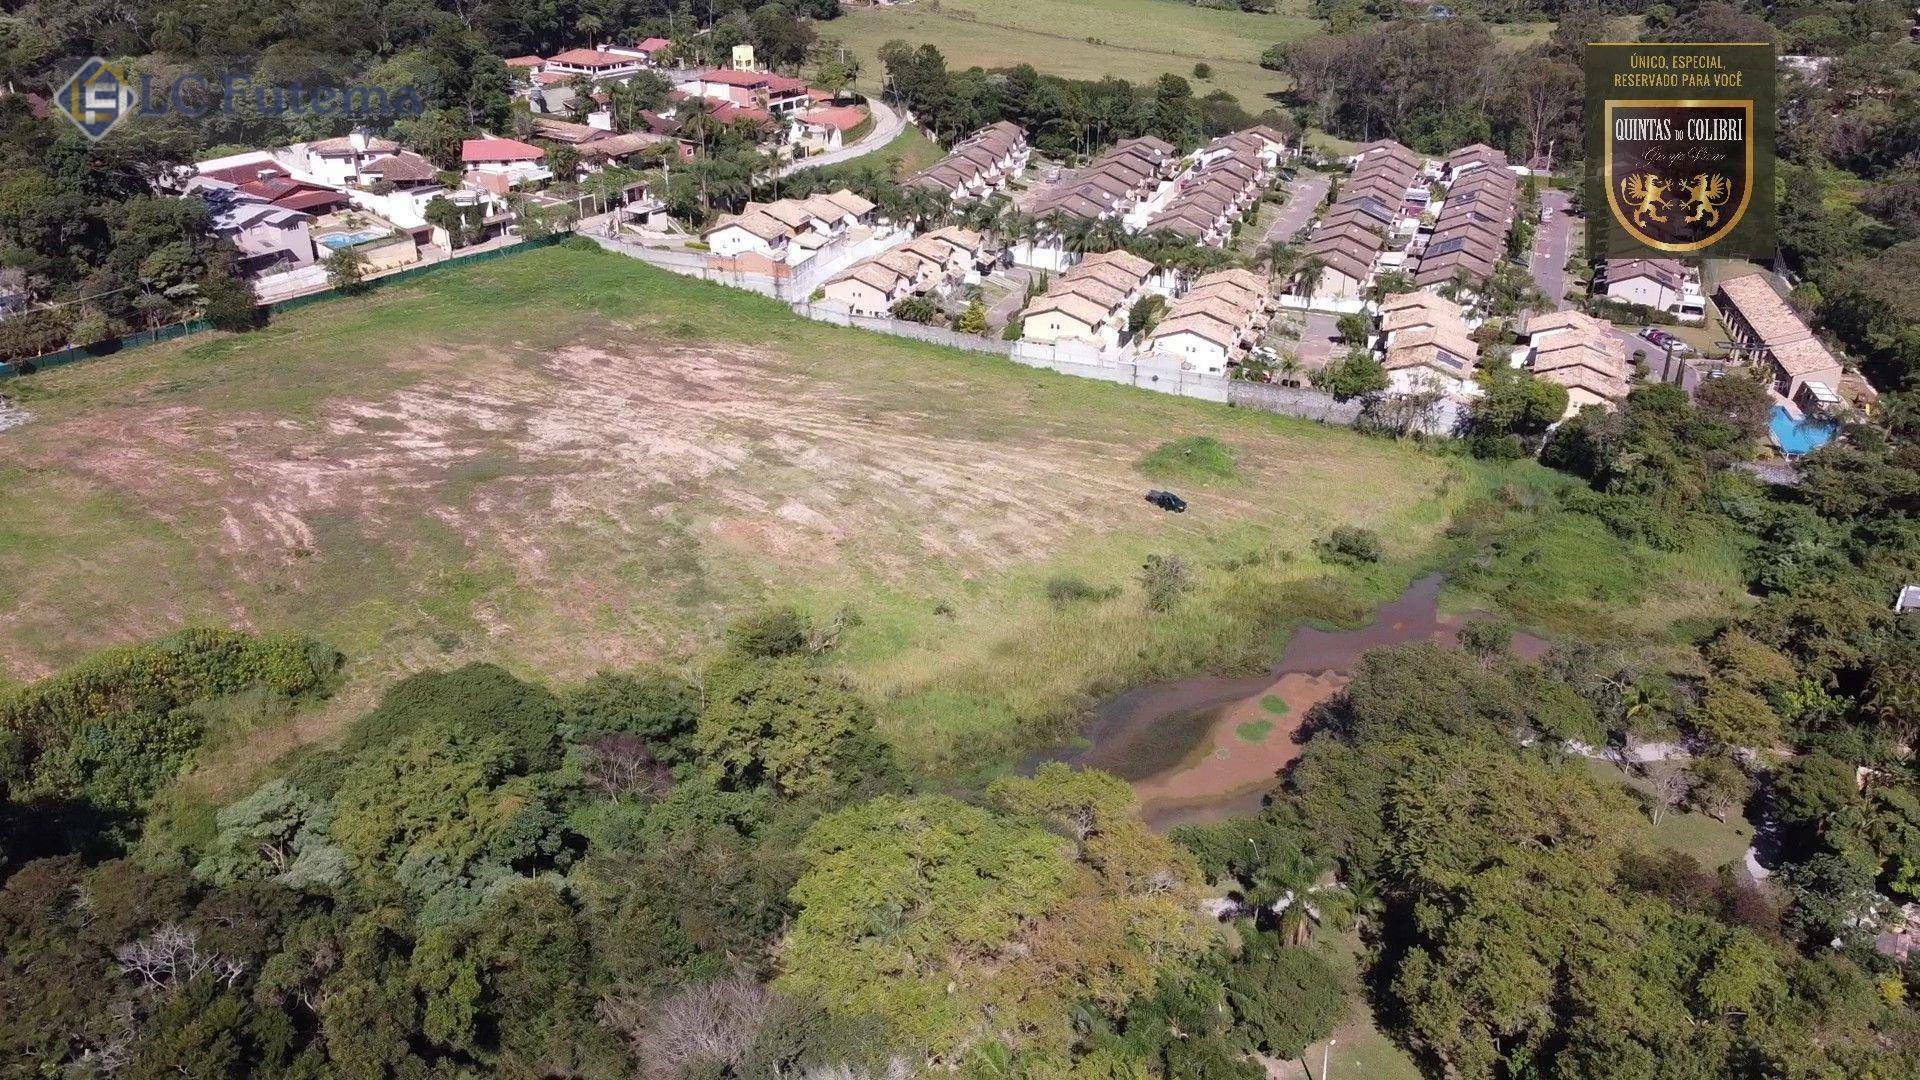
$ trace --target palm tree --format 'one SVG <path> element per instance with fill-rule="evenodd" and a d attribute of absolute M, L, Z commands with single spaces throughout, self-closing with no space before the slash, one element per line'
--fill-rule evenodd
<path fill-rule="evenodd" d="M 604 27 L 603 21 L 598 15 L 588 12 L 580 15 L 575 21 L 575 30 L 587 38 L 587 47 L 591 49 L 596 47 L 595 43 L 598 35 Z"/>
<path fill-rule="evenodd" d="M 1263 920 L 1270 915 L 1282 940 L 1290 946 L 1305 945 L 1323 925 L 1343 930 L 1352 921 L 1354 906 L 1352 895 L 1335 881 L 1322 882 L 1330 866 L 1324 861 L 1298 852 L 1284 852 L 1280 858 L 1261 867 L 1245 895 L 1257 918 Z"/>
<path fill-rule="evenodd" d="M 1011 248 L 1037 235 L 1038 221 L 1030 215 L 1023 213 L 1009 201 L 1002 207 L 998 219 L 991 225 L 991 231 L 998 239 L 1002 248 Z"/>
<path fill-rule="evenodd" d="M 1300 253 L 1288 241 L 1277 240 L 1267 244 L 1260 256 L 1272 280 L 1286 281 L 1298 267 Z"/>
<path fill-rule="evenodd" d="M 1083 255 L 1092 250 L 1094 221 L 1079 217 L 1069 217 L 1062 215 L 1055 219 L 1060 224 L 1059 233 L 1064 247 L 1070 254 Z"/>
<path fill-rule="evenodd" d="M 1322 279 L 1326 265 L 1316 256 L 1309 255 L 1301 263 L 1296 276 L 1302 295 L 1311 297 Z"/>

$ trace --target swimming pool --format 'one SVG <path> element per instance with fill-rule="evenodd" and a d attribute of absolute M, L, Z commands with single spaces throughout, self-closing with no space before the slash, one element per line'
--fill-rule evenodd
<path fill-rule="evenodd" d="M 1838 426 L 1831 420 L 1815 418 L 1796 420 L 1789 408 L 1777 404 L 1772 410 L 1771 429 L 1774 440 L 1788 456 L 1800 456 L 1824 445 L 1833 438 Z"/>
<path fill-rule="evenodd" d="M 322 245 L 336 251 L 361 244 L 387 235 L 387 231 L 378 229 L 346 234 L 333 234 L 321 236 L 317 241 Z"/>

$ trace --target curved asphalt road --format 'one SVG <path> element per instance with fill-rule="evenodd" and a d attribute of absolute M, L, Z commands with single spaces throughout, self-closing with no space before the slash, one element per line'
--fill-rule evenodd
<path fill-rule="evenodd" d="M 901 114 L 877 98 L 869 98 L 868 103 L 874 122 L 870 131 L 855 143 L 830 152 L 806 158 L 783 167 L 778 175 L 785 176 L 806 169 L 836 164 L 866 155 L 890 143 L 905 127 L 905 119 Z"/>

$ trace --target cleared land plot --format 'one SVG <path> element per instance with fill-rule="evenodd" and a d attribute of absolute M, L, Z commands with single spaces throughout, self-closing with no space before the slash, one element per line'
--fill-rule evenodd
<path fill-rule="evenodd" d="M 852 615 L 836 656 L 883 705 L 888 731 L 921 766 L 977 762 L 1054 735 L 1091 692 L 1263 654 L 1302 606 L 1288 586 L 1325 575 L 1310 546 L 1336 522 L 1375 526 L 1396 558 L 1427 551 L 1456 507 L 1487 485 L 1476 467 L 1341 430 L 1025 369 L 1010 362 L 810 323 L 763 298 L 666 274 L 612 254 L 555 249 L 434 276 L 397 289 L 293 312 L 257 334 L 149 349 L 45 373 L 20 386 L 38 419 L 0 438 L 0 670 L 16 680 L 41 676 L 98 648 L 196 622 L 311 631 L 351 656 L 353 684 L 338 706 L 279 739 L 317 738 L 402 671 L 481 658 L 553 680 L 659 659 L 673 663 L 711 646 L 725 622 L 764 597 L 793 600 L 820 616 Z M 1233 479 L 1183 485 L 1194 511 L 1170 516 L 1144 503 L 1140 460 L 1168 440 L 1204 434 L 1220 439 L 1240 463 Z M 1145 613 L 1136 573 L 1148 553 L 1181 554 L 1193 569 L 1192 597 L 1167 616 Z M 1068 574 L 1116 595 L 1056 605 L 1047 582 Z"/>

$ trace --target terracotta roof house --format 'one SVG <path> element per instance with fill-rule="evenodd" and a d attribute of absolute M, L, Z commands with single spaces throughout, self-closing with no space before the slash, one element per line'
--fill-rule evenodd
<path fill-rule="evenodd" d="M 439 171 L 433 163 L 421 155 L 408 151 L 401 152 L 377 159 L 363 167 L 362 171 L 376 178 L 403 186 L 413 184 L 438 182 Z"/>
<path fill-rule="evenodd" d="M 1424 165 L 1425 160 L 1421 155 L 1402 144 L 1390 139 L 1383 139 L 1367 143 L 1360 147 L 1351 159 L 1357 167 L 1381 159 L 1392 160 L 1413 173 L 1418 173 Z"/>
<path fill-rule="evenodd" d="M 1560 384 L 1569 391 L 1568 416 L 1591 404 L 1611 410 L 1626 398 L 1630 373 L 1624 342 L 1612 333 L 1612 323 L 1570 310 L 1537 315 L 1529 319 L 1523 331 L 1527 339 L 1526 362 L 1536 376 Z"/>
<path fill-rule="evenodd" d="M 1433 388 L 1456 400 L 1475 396 L 1481 391 L 1474 377 L 1478 349 L 1464 320 L 1462 307 L 1426 290 L 1389 297 L 1382 304 L 1382 328 L 1378 345 L 1393 388 L 1402 393 Z"/>
<path fill-rule="evenodd" d="M 648 132 L 635 131 L 596 139 L 580 146 L 578 151 L 582 161 L 591 165 L 596 165 L 620 161 L 646 150 L 672 143 L 666 137 Z"/>
<path fill-rule="evenodd" d="M 779 117 L 808 108 L 813 104 L 806 84 L 800 80 L 772 73 L 723 68 L 703 71 L 684 85 L 690 94 L 730 104 L 741 109 L 759 108 Z"/>
<path fill-rule="evenodd" d="M 462 162 L 469 164 L 539 161 L 545 157 L 545 151 L 538 147 L 514 139 L 489 137 L 462 140 Z"/>
<path fill-rule="evenodd" d="M 1031 304 L 1023 318 L 1024 337 L 1039 342 L 1080 341 L 1106 349 L 1117 348 L 1133 303 L 1139 299 L 1154 268 L 1149 261 L 1124 251 L 1119 250 L 1089 254 L 1056 279 L 1046 294 Z"/>
<path fill-rule="evenodd" d="M 810 153 L 822 153 L 838 150 L 845 146 L 855 130 L 868 121 L 869 114 L 864 107 L 820 105 L 789 115 L 793 128 L 793 141 L 800 143 Z"/>
<path fill-rule="evenodd" d="M 642 67 L 637 57 L 588 48 L 573 48 L 547 58 L 543 72 L 571 76 L 582 75 L 592 78 L 603 78 L 636 72 Z"/>
<path fill-rule="evenodd" d="M 883 317 L 889 315 L 893 304 L 913 293 L 913 281 L 909 276 L 872 260 L 864 260 L 828 281 L 822 287 L 822 301 L 856 316 Z"/>
<path fill-rule="evenodd" d="M 1837 390 L 1844 367 L 1815 337 L 1812 331 L 1763 274 L 1753 273 L 1719 283 L 1714 298 L 1731 339 L 1770 366 L 1776 391 L 1791 400 L 1799 400 L 1803 386 L 1816 382 L 1830 392 Z"/>
<path fill-rule="evenodd" d="M 1509 168 L 1509 162 L 1505 153 L 1484 143 L 1474 143 L 1453 151 L 1445 160 L 1443 170 L 1448 177 L 1458 177 L 1466 172 L 1486 166 L 1494 170 L 1504 172 Z"/>
<path fill-rule="evenodd" d="M 1022 317 L 1023 338 L 1044 343 L 1078 342 L 1106 348 L 1116 347 L 1127 314 L 1074 294 L 1049 292 L 1028 307 Z"/>
<path fill-rule="evenodd" d="M 1165 316 L 1148 336 L 1148 348 L 1157 355 L 1179 359 L 1183 367 L 1211 374 L 1224 374 L 1256 340 L 1269 321 L 1271 297 L 1263 281 L 1242 269 L 1215 271 L 1201 277 L 1169 306 Z"/>
<path fill-rule="evenodd" d="M 237 185 L 239 191 L 282 209 L 295 210 L 317 215 L 344 208 L 350 204 L 347 194 L 339 190 L 282 176 L 254 180 Z"/>

